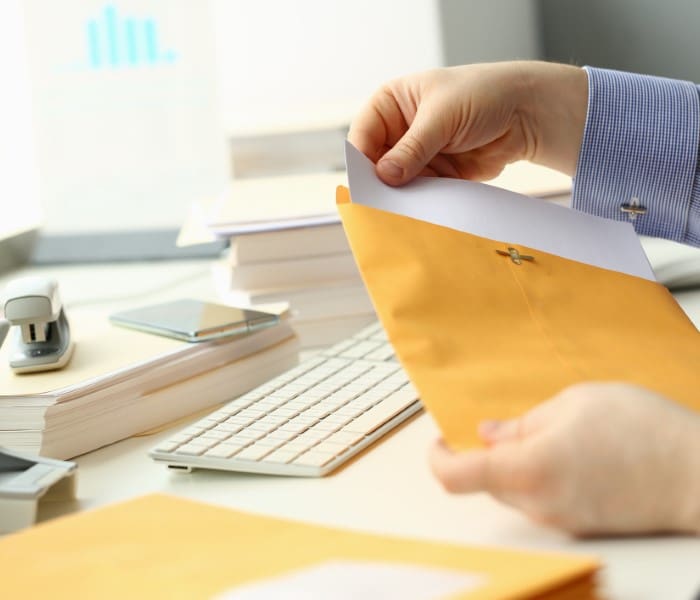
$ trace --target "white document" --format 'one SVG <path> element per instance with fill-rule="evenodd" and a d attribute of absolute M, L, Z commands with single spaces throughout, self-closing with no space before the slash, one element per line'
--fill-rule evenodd
<path fill-rule="evenodd" d="M 353 202 L 510 244 L 521 245 L 591 265 L 632 275 L 654 281 L 655 277 L 643 250 L 639 239 L 631 224 L 597 217 L 485 184 L 449 178 L 419 177 L 407 185 L 397 188 L 386 185 L 376 176 L 373 163 L 351 144 L 346 141 L 346 163 L 350 191 Z"/>
<path fill-rule="evenodd" d="M 286 175 L 236 180 L 231 183 L 230 188 L 210 209 L 210 213 L 206 219 L 206 224 L 210 231 L 220 237 L 292 228 L 338 223 L 339 219 L 334 200 L 336 186 L 346 184 L 345 172 L 324 172 L 295 175 Z"/>
<path fill-rule="evenodd" d="M 280 576 L 234 589 L 216 597 L 216 600 L 276 600 L 280 598 L 287 600 L 355 600 L 365 598 L 380 598 L 384 600 L 436 600 L 477 589 L 485 582 L 483 576 L 464 572 L 413 565 L 394 563 L 347 561 L 338 560 L 326 562 Z"/>

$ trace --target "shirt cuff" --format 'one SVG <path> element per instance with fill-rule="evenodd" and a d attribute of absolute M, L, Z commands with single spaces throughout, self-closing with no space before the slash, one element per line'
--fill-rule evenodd
<path fill-rule="evenodd" d="M 588 109 L 582 144 L 575 176 L 572 198 L 572 208 L 616 220 L 630 220 L 638 233 L 700 245 L 700 179 L 698 175 L 698 145 L 700 138 L 700 102 L 698 88 L 691 82 L 586 67 L 589 84 Z M 636 205 L 647 211 L 643 214 L 622 211 L 624 206 Z"/>

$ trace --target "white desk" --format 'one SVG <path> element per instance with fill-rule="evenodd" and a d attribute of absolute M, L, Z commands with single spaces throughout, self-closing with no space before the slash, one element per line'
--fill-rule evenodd
<path fill-rule="evenodd" d="M 426 449 L 439 433 L 429 417 L 422 413 L 337 472 L 324 479 L 293 479 L 242 474 L 199 471 L 188 474 L 174 473 L 151 461 L 145 453 L 171 431 L 125 440 L 78 458 L 78 501 L 70 503 L 46 503 L 41 508 L 40 519 L 105 504 L 151 492 L 163 492 L 245 510 L 373 532 L 472 544 L 597 554 L 606 567 L 603 573 L 604 590 L 616 600 L 687 600 L 700 589 L 700 537 L 667 536 L 585 541 L 574 540 L 558 532 L 535 525 L 514 511 L 499 504 L 486 495 L 451 496 L 444 492 L 428 470 Z M 93 303 L 116 308 L 187 295 L 202 297 L 213 293 L 207 262 L 184 262 L 137 265 L 87 266 L 49 270 L 59 279 L 66 304 Z M 700 291 L 679 293 L 680 304 L 700 325 Z"/>

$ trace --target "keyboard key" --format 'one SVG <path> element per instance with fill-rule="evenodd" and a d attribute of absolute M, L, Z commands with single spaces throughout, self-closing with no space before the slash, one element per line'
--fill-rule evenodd
<path fill-rule="evenodd" d="M 257 440 L 265 436 L 265 432 L 263 431 L 252 429 L 249 427 L 245 428 L 236 434 L 230 439 L 238 441 L 238 440 L 243 439 Z"/>
<path fill-rule="evenodd" d="M 233 456 L 242 450 L 246 446 L 243 444 L 230 444 L 222 443 L 207 450 L 204 454 L 204 456 L 209 456 L 215 458 L 229 458 Z"/>
<path fill-rule="evenodd" d="M 296 437 L 297 434 L 293 432 L 285 431 L 277 429 L 267 434 L 266 438 L 278 440 L 281 442 L 285 442 L 291 439 Z"/>
<path fill-rule="evenodd" d="M 216 441 L 221 441 L 230 437 L 231 434 L 229 432 L 221 431 L 217 431 L 212 429 L 201 434 L 198 439 L 210 439 Z"/>
<path fill-rule="evenodd" d="M 362 358 L 371 352 L 376 350 L 381 346 L 381 342 L 368 340 L 366 341 L 362 341 L 343 351 L 340 355 L 343 358 L 357 359 Z"/>
<path fill-rule="evenodd" d="M 325 442 L 338 444 L 344 446 L 351 446 L 364 439 L 364 434 L 350 431 L 341 430 L 334 433 L 325 440 Z"/>
<path fill-rule="evenodd" d="M 285 464 L 290 462 L 300 454 L 301 452 L 286 448 L 282 448 L 273 452 L 265 457 L 265 461 L 272 463 L 278 463 Z"/>
<path fill-rule="evenodd" d="M 244 425 L 240 424 L 236 425 L 226 422 L 224 422 L 214 427 L 213 431 L 219 431 L 226 432 L 230 434 L 236 433 L 244 428 Z"/>
<path fill-rule="evenodd" d="M 292 461 L 292 464 L 315 467 L 320 467 L 326 464 L 335 458 L 335 454 L 330 453 L 310 451 L 301 455 Z"/>
<path fill-rule="evenodd" d="M 398 414 L 408 406 L 415 402 L 416 398 L 409 390 L 409 393 L 397 392 L 389 396 L 383 401 L 344 426 L 341 431 L 345 431 L 366 434 L 370 433 Z"/>
<path fill-rule="evenodd" d="M 341 424 L 330 422 L 325 419 L 323 419 L 312 426 L 309 430 L 313 430 L 322 431 L 328 433 L 333 433 L 341 428 Z"/>
<path fill-rule="evenodd" d="M 213 444 L 201 443 L 190 442 L 182 446 L 175 450 L 175 454 L 182 455 L 187 455 L 198 456 L 204 453 Z"/>
<path fill-rule="evenodd" d="M 338 456 L 347 451 L 350 447 L 346 445 L 328 441 L 323 441 L 314 447 L 314 452 L 330 454 L 334 456 Z"/>
<path fill-rule="evenodd" d="M 160 443 L 156 448 L 156 452 L 171 452 L 175 450 L 181 444 L 177 441 L 167 441 L 167 440 Z"/>
<path fill-rule="evenodd" d="M 271 452 L 272 452 L 273 448 L 269 446 L 257 444 L 254 444 L 242 450 L 235 457 L 242 460 L 251 460 L 255 461 L 259 460 Z"/>

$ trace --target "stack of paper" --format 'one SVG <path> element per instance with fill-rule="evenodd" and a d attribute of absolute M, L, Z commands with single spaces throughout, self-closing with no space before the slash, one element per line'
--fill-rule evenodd
<path fill-rule="evenodd" d="M 0 540 L 0 559 L 3 565 L 3 592 L 6 597 L 137 598 L 202 598 L 236 600 L 291 598 L 310 600 L 376 598 L 411 600 L 454 599 L 596 599 L 596 572 L 600 564 L 592 557 L 483 548 L 358 533 L 233 511 L 167 496 L 152 495 L 93 511 L 63 518 Z"/>
<path fill-rule="evenodd" d="M 106 314 L 73 309 L 70 316 L 75 349 L 68 366 L 58 371 L 17 375 L 11 372 L 7 364 L 10 344 L 6 343 L 0 356 L 0 401 L 0 446 L 61 459 L 69 458 L 222 403 L 247 391 L 293 366 L 298 359 L 298 341 L 287 321 L 240 337 L 194 344 L 122 328 L 110 324 Z"/>
<path fill-rule="evenodd" d="M 214 277 L 220 297 L 227 303 L 245 306 L 259 306 L 286 302 L 290 305 L 293 324 L 305 347 L 329 345 L 348 336 L 374 319 L 374 311 L 358 272 L 332 200 L 333 189 L 345 179 L 344 174 L 325 173 L 312 175 L 283 176 L 256 180 L 242 180 L 233 185 L 230 198 L 209 212 L 208 228 L 218 236 L 231 238 L 229 255 L 214 265 Z"/>

